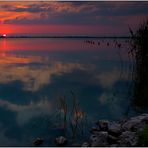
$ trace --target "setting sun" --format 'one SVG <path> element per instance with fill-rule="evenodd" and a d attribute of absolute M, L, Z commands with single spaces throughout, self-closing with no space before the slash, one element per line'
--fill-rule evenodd
<path fill-rule="evenodd" d="M 5 37 L 8 35 L 4 34 L 1 36 Z"/>

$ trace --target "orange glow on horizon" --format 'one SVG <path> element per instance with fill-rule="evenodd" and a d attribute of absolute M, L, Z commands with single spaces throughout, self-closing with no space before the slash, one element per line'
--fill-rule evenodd
<path fill-rule="evenodd" d="M 98 35 L 98 33 L 99 31 L 99 35 L 103 34 L 112 34 L 112 32 L 117 31 L 117 32 L 121 29 L 119 28 L 112 28 L 111 26 L 107 27 L 109 26 L 93 25 L 81 25 L 63 24 L 59 25 L 55 24 L 0 24 L 0 34 L 9 34 L 10 36 L 13 35 L 21 35 L 25 34 L 32 35 L 67 35 Z"/>
<path fill-rule="evenodd" d="M 9 34 L 13 34 L 14 33 L 14 29 L 13 26 L 4 24 L 0 24 L 0 34 L 4 35 L 5 33 L 5 35 Z"/>
<path fill-rule="evenodd" d="M 89 25 L 72 25 L 66 24 L 62 25 L 52 24 L 34 24 L 0 24 L 0 34 L 7 34 L 11 35 L 20 34 L 60 34 L 64 35 L 65 34 L 83 34 L 88 33 L 88 34 L 93 32 L 95 34 L 96 32 L 96 28 L 98 31 L 98 26 L 93 26 L 94 30 L 90 29 L 93 27 Z"/>

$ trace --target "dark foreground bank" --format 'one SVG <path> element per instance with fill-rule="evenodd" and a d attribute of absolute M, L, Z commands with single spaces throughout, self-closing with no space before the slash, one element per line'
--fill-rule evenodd
<path fill-rule="evenodd" d="M 111 122 L 107 120 L 100 120 L 97 122 L 95 127 L 90 130 L 91 134 L 89 139 L 90 140 L 82 144 L 82 146 L 90 146 L 94 147 L 99 146 L 105 146 L 120 147 L 125 146 L 123 147 L 136 146 L 148 146 L 148 114 L 144 114 L 137 116 L 129 119 L 118 122 Z"/>
<path fill-rule="evenodd" d="M 148 146 L 148 114 L 143 114 L 141 115 L 120 121 L 116 122 L 105 120 L 99 120 L 95 125 L 95 126 L 90 129 L 90 135 L 89 139 L 80 144 L 74 145 L 71 146 L 88 147 L 97 147 L 101 146 L 106 147 L 127 147 L 144 146 Z M 65 147 L 70 145 L 68 143 L 69 141 L 68 137 L 65 137 L 61 135 L 61 136 L 56 138 L 55 141 L 56 146 L 61 146 Z M 39 138 L 34 141 L 34 145 L 37 146 L 42 146 L 42 143 L 44 143 L 44 139 Z"/>

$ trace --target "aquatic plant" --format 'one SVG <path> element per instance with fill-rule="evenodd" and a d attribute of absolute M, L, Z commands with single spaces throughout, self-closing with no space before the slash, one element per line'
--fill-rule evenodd
<path fill-rule="evenodd" d="M 71 91 L 72 97 L 72 106 L 71 115 L 69 119 L 72 132 L 73 139 L 74 138 L 76 138 L 77 132 L 77 131 L 81 131 L 82 136 L 84 133 L 85 124 L 86 122 L 85 123 L 86 115 L 84 111 L 83 112 L 79 105 L 77 101 L 76 97 L 73 91 Z"/>
<path fill-rule="evenodd" d="M 63 118 L 63 123 L 64 129 L 66 129 L 67 119 L 68 106 L 66 100 L 66 98 L 64 97 L 60 97 L 59 100 L 59 105 L 60 113 L 62 114 Z"/>
<path fill-rule="evenodd" d="M 140 25 L 139 29 L 134 33 L 131 28 L 129 28 L 131 36 L 131 45 L 130 54 L 133 58 L 135 63 L 134 64 L 133 81 L 134 81 L 133 102 L 137 107 L 147 107 L 148 105 L 148 51 L 147 47 L 148 41 L 148 18 L 144 23 Z"/>
<path fill-rule="evenodd" d="M 84 111 L 82 111 L 82 109 L 80 107 L 76 97 L 73 91 L 71 91 L 72 99 L 71 104 L 69 104 L 65 97 L 59 97 L 59 109 L 63 119 L 63 122 L 65 131 L 68 131 L 68 127 L 71 131 L 72 137 L 74 139 L 76 139 L 77 135 L 81 133 L 82 135 L 84 134 L 86 119 L 86 115 Z"/>

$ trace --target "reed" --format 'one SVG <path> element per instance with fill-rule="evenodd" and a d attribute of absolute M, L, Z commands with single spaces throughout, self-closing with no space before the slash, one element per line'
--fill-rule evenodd
<path fill-rule="evenodd" d="M 148 19 L 142 24 L 141 24 L 138 30 L 134 33 L 131 28 L 129 28 L 131 36 L 131 46 L 130 53 L 132 56 L 134 60 L 134 67 L 133 80 L 134 84 L 133 99 L 133 104 L 137 107 L 148 107 L 148 44 Z"/>
<path fill-rule="evenodd" d="M 72 99 L 70 102 L 72 103 L 70 104 L 69 104 L 65 97 L 59 97 L 59 107 L 61 115 L 63 119 L 63 124 L 65 131 L 69 132 L 68 131 L 70 130 L 70 132 L 72 135 L 72 139 L 76 140 L 77 136 L 81 134 L 82 136 L 84 133 L 86 120 L 86 116 L 85 112 L 81 109 L 77 99 L 76 96 L 73 91 L 71 91 Z"/>
<path fill-rule="evenodd" d="M 67 121 L 68 107 L 67 102 L 65 97 L 60 97 L 59 100 L 59 109 L 63 119 L 63 126 L 65 130 L 67 126 Z"/>
<path fill-rule="evenodd" d="M 69 122 L 70 120 L 71 131 L 72 129 L 72 135 L 74 139 L 75 139 L 78 133 L 77 133 L 78 131 L 81 132 L 82 136 L 84 133 L 85 128 L 84 130 L 85 125 L 86 121 L 85 123 L 86 115 L 84 111 L 83 112 L 79 105 L 77 101 L 77 99 L 74 93 L 71 91 L 72 97 L 72 107 L 70 119 Z"/>

